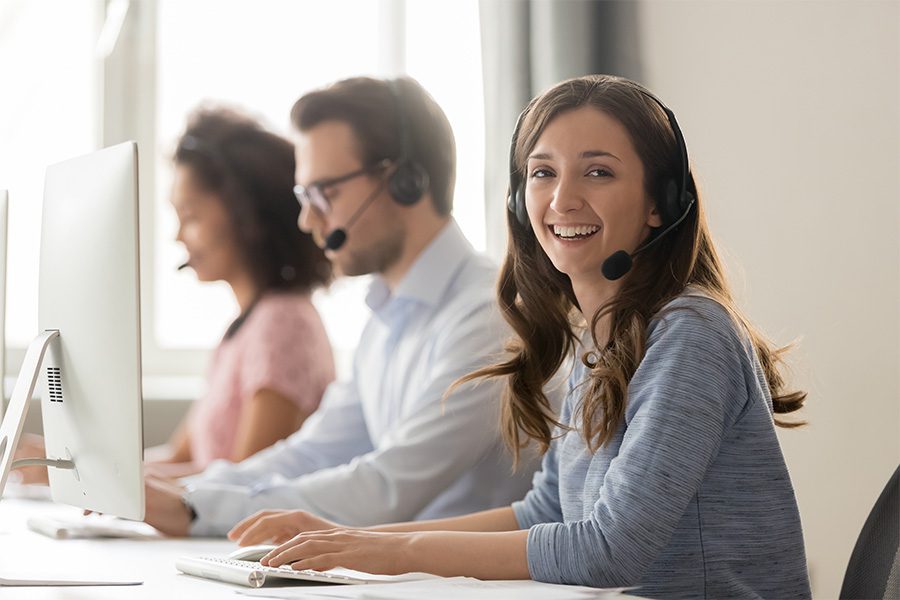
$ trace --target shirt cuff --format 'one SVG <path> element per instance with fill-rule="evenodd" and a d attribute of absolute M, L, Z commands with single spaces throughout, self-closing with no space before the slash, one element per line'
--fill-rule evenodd
<path fill-rule="evenodd" d="M 301 492 L 293 487 L 260 484 L 252 487 L 239 485 L 210 483 L 187 484 L 183 494 L 183 499 L 193 506 L 197 515 L 190 528 L 189 535 L 200 537 L 222 537 L 242 520 L 258 511 L 266 509 L 277 510 L 309 510 L 308 503 L 304 502 Z"/>
<path fill-rule="evenodd" d="M 556 546 L 557 536 L 557 530 L 565 524 L 555 523 L 544 523 L 530 527 L 527 538 L 527 558 L 529 573 L 532 579 L 536 581 L 551 583 L 562 583 L 562 574 L 557 564 L 558 550 Z"/>
<path fill-rule="evenodd" d="M 214 485 L 201 485 L 187 484 L 183 494 L 184 500 L 192 506 L 196 512 L 197 518 L 191 523 L 189 535 L 199 537 L 219 537 L 223 536 L 244 517 L 248 515 L 247 508 L 249 502 L 248 489 L 236 486 Z"/>

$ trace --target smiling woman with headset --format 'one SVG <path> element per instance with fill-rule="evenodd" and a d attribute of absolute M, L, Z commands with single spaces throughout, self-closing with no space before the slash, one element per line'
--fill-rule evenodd
<path fill-rule="evenodd" d="M 732 299 L 707 224 L 688 160 L 686 147 L 673 113 L 648 91 L 629 80 L 608 76 L 587 76 L 562 82 L 533 100 L 521 116 L 512 142 L 508 222 L 511 241 L 498 289 L 500 307 L 516 333 L 501 361 L 462 379 L 503 378 L 506 383 L 502 416 L 503 435 L 516 456 L 531 442 L 544 453 L 543 467 L 524 500 L 507 507 L 451 519 L 350 530 L 301 512 L 262 514 L 243 522 L 231 534 L 242 543 L 288 540 L 262 560 L 266 564 L 318 569 L 340 566 L 378 573 L 417 571 L 492 579 L 525 579 L 602 587 L 635 586 L 644 597 L 756 597 L 805 598 L 810 596 L 799 512 L 774 425 L 795 426 L 772 417 L 800 409 L 806 393 L 787 391 L 778 370 L 781 355 L 749 324 Z M 556 415 L 542 389 L 569 356 L 576 358 L 563 409 Z"/>

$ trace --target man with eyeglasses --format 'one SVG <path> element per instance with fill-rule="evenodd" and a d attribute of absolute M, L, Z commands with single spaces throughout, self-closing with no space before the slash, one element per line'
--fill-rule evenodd
<path fill-rule="evenodd" d="M 346 525 L 361 526 L 415 519 L 441 518 L 506 505 L 524 496 L 537 462 L 525 460 L 514 473 L 498 427 L 501 388 L 496 383 L 466 384 L 446 393 L 455 379 L 491 362 L 502 350 L 509 333 L 492 298 L 497 268 L 473 250 L 450 215 L 455 177 L 455 144 L 448 120 L 434 100 L 413 79 L 383 80 L 356 77 L 310 93 L 297 100 L 290 116 L 297 131 L 297 197 L 302 207 L 298 227 L 311 233 L 340 273 L 347 276 L 375 274 L 366 302 L 373 312 L 361 336 L 349 381 L 335 382 L 328 388 L 317 412 L 290 438 L 238 464 L 217 461 L 203 474 L 186 480 L 187 486 L 148 479 L 146 521 L 169 535 L 223 535 L 242 520 L 266 509 L 300 509 Z"/>

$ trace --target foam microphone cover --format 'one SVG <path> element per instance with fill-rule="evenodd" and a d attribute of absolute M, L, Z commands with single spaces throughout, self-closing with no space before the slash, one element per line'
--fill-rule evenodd
<path fill-rule="evenodd" d="M 348 235 L 344 229 L 339 228 L 334 230 L 326 237 L 325 244 L 325 250 L 337 251 L 345 242 Z"/>
<path fill-rule="evenodd" d="M 601 270 L 605 278 L 612 281 L 616 280 L 622 277 L 631 269 L 632 263 L 632 259 L 630 254 L 623 250 L 619 250 L 611 255 L 603 262 Z"/>

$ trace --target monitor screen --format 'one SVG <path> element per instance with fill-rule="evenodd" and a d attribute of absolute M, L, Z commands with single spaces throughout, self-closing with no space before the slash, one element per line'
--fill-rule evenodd
<path fill-rule="evenodd" d="M 48 468 L 52 499 L 56 501 L 107 514 L 139 520 L 144 514 L 142 405 L 140 343 L 137 145 L 131 141 L 47 167 L 46 173 L 40 249 L 38 336 L 28 350 L 0 430 L 0 492 L 8 474 L 11 453 L 21 430 L 36 377 L 41 377 L 43 425 L 47 458 L 71 462 L 68 468 Z"/>

